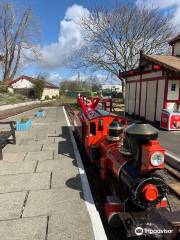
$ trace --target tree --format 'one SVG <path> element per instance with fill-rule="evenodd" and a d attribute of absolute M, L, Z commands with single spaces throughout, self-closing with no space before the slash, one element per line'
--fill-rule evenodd
<path fill-rule="evenodd" d="M 34 88 L 33 91 L 34 89 L 34 94 L 35 98 L 40 99 L 42 98 L 42 96 L 45 84 L 45 80 L 44 76 L 38 75 L 37 79 L 34 84 Z"/>
<path fill-rule="evenodd" d="M 96 91 L 100 89 L 100 84 L 97 77 L 93 76 L 90 76 L 85 79 L 80 81 L 81 80 L 70 80 L 66 79 L 61 81 L 60 86 L 60 90 L 65 91 Z"/>
<path fill-rule="evenodd" d="M 138 65 L 140 50 L 144 50 L 144 54 L 162 54 L 167 52 L 167 43 L 172 34 L 172 27 L 170 23 L 170 17 L 163 14 L 156 8 L 149 9 L 145 7 L 141 7 L 134 5 L 120 5 L 110 11 L 103 8 L 96 8 L 87 15 L 82 17 L 81 25 L 82 31 L 84 34 L 84 47 L 79 51 L 77 51 L 76 61 L 78 67 L 87 67 L 101 69 L 113 74 L 117 77 L 119 77 L 119 71 L 125 71 L 136 68 Z M 125 82 L 123 78 L 122 80 L 123 90 Z M 77 62 L 78 58 L 80 62 Z"/>
<path fill-rule="evenodd" d="M 21 15 L 15 14 L 15 10 L 12 4 L 6 3 L 1 3 L 0 6 L 0 52 L 3 57 L 2 61 L 0 63 L 2 70 L 3 75 L 2 78 L 4 83 L 8 83 L 9 81 L 13 79 L 20 65 L 20 63 L 23 52 L 27 51 L 34 50 L 32 43 L 33 33 L 35 33 L 31 8 L 28 8 L 23 11 Z"/>

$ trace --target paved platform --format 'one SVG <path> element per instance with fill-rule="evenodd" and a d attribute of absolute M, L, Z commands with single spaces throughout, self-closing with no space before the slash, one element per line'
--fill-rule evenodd
<path fill-rule="evenodd" d="M 162 146 L 166 148 L 169 152 L 173 153 L 179 157 L 180 160 L 180 131 L 170 131 L 160 130 L 159 133 L 159 139 L 161 143 Z"/>
<path fill-rule="evenodd" d="M 167 150 L 168 154 L 172 155 L 172 159 L 175 158 L 179 160 L 180 162 L 180 131 L 169 131 L 161 129 L 157 129 L 159 130 L 158 140 L 159 139 L 161 146 L 162 146 Z M 129 123 L 133 123 L 140 120 L 135 120 L 130 117 L 131 116 L 126 116 L 127 120 L 128 118 Z M 179 166 L 179 161 L 178 164 Z"/>
<path fill-rule="evenodd" d="M 84 200 L 81 183 L 70 137 L 68 128 L 64 114 L 61 107 L 53 107 L 51 108 L 45 108 L 46 114 L 45 118 L 35 118 L 31 129 L 26 132 L 16 132 L 17 140 L 17 145 L 8 145 L 4 148 L 3 153 L 4 159 L 0 163 L 0 240 L 93 240 L 94 237 L 90 219 Z M 24 115 L 30 117 L 34 116 L 36 109 L 24 113 L 9 119 L 14 120 L 18 120 Z"/>

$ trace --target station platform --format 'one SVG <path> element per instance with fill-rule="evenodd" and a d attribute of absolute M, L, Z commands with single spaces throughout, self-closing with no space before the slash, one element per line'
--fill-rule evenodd
<path fill-rule="evenodd" d="M 62 107 L 49 107 L 45 109 L 46 115 L 44 118 L 33 118 L 33 125 L 30 130 L 23 132 L 16 132 L 17 141 L 17 145 L 7 145 L 3 150 L 3 159 L 0 163 L 0 239 L 5 240 L 91 240 L 95 239 L 91 220 L 86 206 L 80 177 L 66 120 Z M 23 116 L 32 118 L 38 109 L 35 109 L 5 120 L 18 120 Z"/>
<path fill-rule="evenodd" d="M 179 157 L 180 160 L 180 131 L 172 131 L 160 130 L 159 133 L 159 139 L 163 147 L 165 147 L 169 152 L 174 154 Z"/>

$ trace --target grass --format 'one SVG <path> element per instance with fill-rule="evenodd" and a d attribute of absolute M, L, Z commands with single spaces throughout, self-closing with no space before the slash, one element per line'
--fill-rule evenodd
<path fill-rule="evenodd" d="M 20 103 L 22 102 L 27 101 L 30 100 L 25 97 L 21 95 L 8 93 L 0 93 L 0 107 L 1 105 L 12 104 Z"/>
<path fill-rule="evenodd" d="M 61 96 L 60 94 L 60 100 L 62 104 L 74 104 L 78 101 L 76 100 L 78 99 L 70 97 L 65 95 L 66 94 L 62 94 Z"/>

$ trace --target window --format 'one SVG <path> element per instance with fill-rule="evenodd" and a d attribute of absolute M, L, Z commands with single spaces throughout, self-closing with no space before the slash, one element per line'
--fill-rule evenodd
<path fill-rule="evenodd" d="M 95 122 L 91 122 L 90 125 L 90 134 L 95 135 L 96 135 L 96 126 Z"/>
<path fill-rule="evenodd" d="M 171 84 L 171 91 L 176 91 L 176 84 L 172 83 L 174 84 Z"/>
<path fill-rule="evenodd" d="M 98 124 L 98 131 L 103 131 L 103 120 L 101 119 L 99 119 Z"/>

